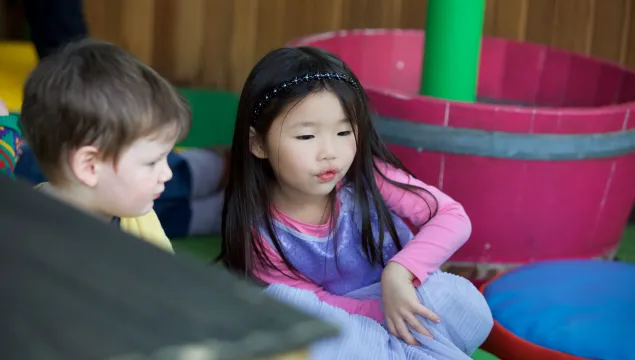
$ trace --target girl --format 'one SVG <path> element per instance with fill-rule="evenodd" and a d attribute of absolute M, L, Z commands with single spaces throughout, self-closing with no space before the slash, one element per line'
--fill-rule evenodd
<path fill-rule="evenodd" d="M 473 350 L 486 338 L 492 326 L 491 314 L 482 296 L 467 280 L 439 272 L 439 268 L 470 236 L 471 224 L 461 205 L 438 190 L 415 179 L 381 141 L 372 122 L 365 93 L 354 74 L 336 57 L 319 49 L 303 47 L 275 49 L 259 62 L 248 77 L 240 99 L 232 150 L 232 160 L 223 211 L 223 241 L 220 259 L 229 269 L 269 284 L 282 284 L 312 292 L 320 301 L 340 308 L 351 314 L 363 315 L 384 324 L 390 333 L 411 345 L 420 345 L 438 334 L 455 340 L 452 346 Z M 409 220 L 418 230 L 414 236 L 402 218 Z"/>

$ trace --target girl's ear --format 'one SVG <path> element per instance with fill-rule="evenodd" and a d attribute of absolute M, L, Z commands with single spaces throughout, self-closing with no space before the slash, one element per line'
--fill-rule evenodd
<path fill-rule="evenodd" d="M 251 153 L 258 158 L 262 159 L 266 159 L 267 157 L 261 138 L 257 134 L 254 128 L 250 127 L 249 141 L 250 149 Z"/>

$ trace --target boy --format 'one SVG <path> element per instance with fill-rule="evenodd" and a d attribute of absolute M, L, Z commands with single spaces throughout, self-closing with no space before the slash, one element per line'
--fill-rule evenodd
<path fill-rule="evenodd" d="M 29 76 L 24 87 L 24 97 L 20 119 L 25 139 L 38 162 L 40 170 L 48 182 L 37 186 L 40 190 L 115 224 L 122 229 L 171 252 L 172 248 L 153 209 L 154 201 L 163 191 L 172 174 L 167 162 L 167 156 L 177 142 L 187 135 L 191 122 L 191 112 L 186 102 L 170 84 L 153 70 L 122 49 L 112 44 L 86 39 L 69 45 L 42 60 Z"/>

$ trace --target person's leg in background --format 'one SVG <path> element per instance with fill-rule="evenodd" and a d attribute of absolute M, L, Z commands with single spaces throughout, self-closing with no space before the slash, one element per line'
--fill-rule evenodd
<path fill-rule="evenodd" d="M 40 59 L 45 57 L 68 43 L 88 36 L 88 30 L 84 18 L 82 0 L 23 0 L 25 14 L 30 30 L 31 38 Z"/>
<path fill-rule="evenodd" d="M 222 208 L 224 197 L 224 189 L 226 184 L 230 159 L 227 151 L 191 148 L 180 151 L 172 151 L 168 157 L 168 163 L 173 173 L 173 178 L 165 184 L 165 191 L 155 202 L 154 209 L 161 222 L 168 238 L 204 235 L 220 235 L 222 215 Z"/>

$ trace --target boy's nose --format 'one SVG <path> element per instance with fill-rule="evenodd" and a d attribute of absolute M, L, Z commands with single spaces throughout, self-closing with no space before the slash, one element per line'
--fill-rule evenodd
<path fill-rule="evenodd" d="M 165 167 L 162 172 L 160 177 L 160 181 L 163 183 L 168 182 L 173 176 L 173 175 L 172 171 L 167 163 L 167 161 L 164 165 Z"/>

